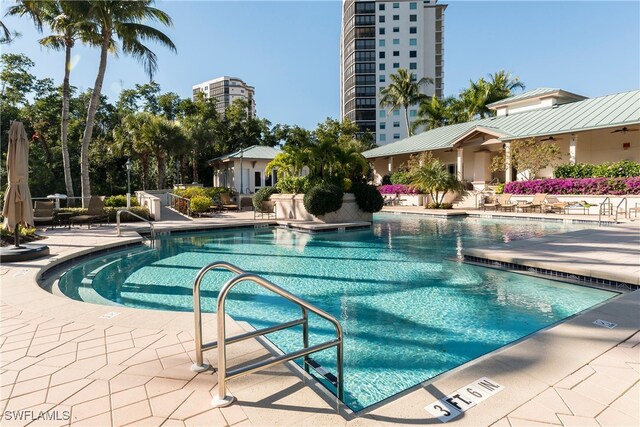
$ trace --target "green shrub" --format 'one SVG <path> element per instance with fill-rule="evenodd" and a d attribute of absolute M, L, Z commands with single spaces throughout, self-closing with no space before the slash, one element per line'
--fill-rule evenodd
<path fill-rule="evenodd" d="M 210 208 L 211 204 L 211 198 L 203 195 L 197 195 L 190 198 L 190 208 L 193 213 L 199 213 L 204 212 Z"/>
<path fill-rule="evenodd" d="M 343 192 L 340 188 L 334 185 L 318 185 L 306 192 L 303 201 L 305 209 L 311 214 L 315 216 L 321 216 L 338 210 L 342 207 Z"/>
<path fill-rule="evenodd" d="M 262 203 L 268 200 L 272 194 L 279 192 L 276 187 L 270 186 L 272 187 L 266 187 L 262 188 L 255 193 L 253 197 L 253 205 L 256 210 L 262 210 Z"/>
<path fill-rule="evenodd" d="M 352 185 L 352 191 L 356 199 L 357 204 L 362 211 L 372 213 L 380 211 L 384 204 L 384 198 L 375 186 L 359 183 L 357 183 Z"/>
<path fill-rule="evenodd" d="M 343 180 L 342 187 L 343 191 L 346 192 L 351 192 L 352 186 L 353 185 L 352 181 L 348 178 L 344 178 Z"/>
<path fill-rule="evenodd" d="M 290 176 L 286 176 L 277 181 L 275 186 L 279 193 L 288 194 L 292 194 L 305 193 L 309 188 L 309 182 L 306 177 Z"/>
<path fill-rule="evenodd" d="M 72 216 L 86 215 L 88 213 L 88 209 L 86 208 L 76 207 L 72 208 L 66 207 L 68 208 L 62 208 L 57 210 L 58 212 L 69 213 L 73 214 Z"/>
<path fill-rule="evenodd" d="M 406 171 L 399 171 L 390 175 L 390 178 L 391 184 L 402 184 L 407 185 L 411 184 L 411 179 L 412 181 L 411 175 Z"/>
<path fill-rule="evenodd" d="M 621 160 L 623 161 L 613 163 L 607 162 L 598 165 L 582 163 L 570 164 L 562 164 L 555 168 L 554 173 L 554 177 L 559 178 L 594 178 L 603 177 L 607 178 L 630 177 L 640 176 L 640 163 L 628 160 Z"/>
<path fill-rule="evenodd" d="M 129 210 L 134 213 L 146 219 L 151 220 L 151 216 L 147 207 L 136 206 L 132 206 Z M 72 213 L 72 217 L 82 215 L 86 215 L 88 212 L 87 208 L 62 208 L 56 211 L 63 212 Z M 123 209 L 120 207 L 104 207 L 105 214 L 109 216 L 109 221 L 115 222 L 117 213 L 117 211 Z M 121 216 L 121 222 L 133 222 L 140 221 L 139 219 L 130 215 L 123 213 Z"/>
<path fill-rule="evenodd" d="M 501 184 L 496 185 L 495 194 L 503 194 L 504 190 L 504 183 L 499 183 Z"/>
<path fill-rule="evenodd" d="M 104 203 L 105 207 L 127 207 L 127 202 L 126 195 L 116 195 L 105 198 Z M 135 206 L 140 206 L 136 197 L 132 195 L 130 199 L 130 206 L 134 207 Z"/>
<path fill-rule="evenodd" d="M 129 209 L 132 212 L 148 220 L 151 220 L 151 216 L 147 207 L 136 206 Z M 105 212 L 108 216 L 110 222 L 116 222 L 116 217 L 117 211 L 123 209 L 119 207 L 105 207 Z M 121 216 L 121 222 L 133 222 L 140 221 L 140 219 L 128 214 L 124 213 Z"/>
<path fill-rule="evenodd" d="M 452 209 L 453 206 L 452 203 L 442 203 L 440 204 L 430 203 L 425 206 L 426 209 Z"/>

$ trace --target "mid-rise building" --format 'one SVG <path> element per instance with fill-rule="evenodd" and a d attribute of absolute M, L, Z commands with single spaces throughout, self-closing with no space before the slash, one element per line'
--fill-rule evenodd
<path fill-rule="evenodd" d="M 243 80 L 235 77 L 224 76 L 193 86 L 193 100 L 198 92 L 204 93 L 206 98 L 215 98 L 217 102 L 216 108 L 218 112 L 222 114 L 229 105 L 236 99 L 246 99 L 249 104 L 250 115 L 254 118 L 256 113 L 255 108 L 255 87 L 246 84 Z"/>
<path fill-rule="evenodd" d="M 423 94 L 442 97 L 444 86 L 444 23 L 444 12 L 447 5 L 437 4 L 437 0 L 405 0 L 389 1 L 343 0 L 341 50 L 341 115 L 359 125 L 361 132 L 369 131 L 374 134 L 376 143 L 381 145 L 408 137 L 402 111 L 392 111 L 390 115 L 388 108 L 380 107 L 380 90 L 390 84 L 389 76 L 400 68 L 407 69 L 419 79 L 426 77 L 434 79 L 434 84 L 423 86 Z M 409 108 L 409 118 L 412 122 L 417 115 L 417 105 Z"/>

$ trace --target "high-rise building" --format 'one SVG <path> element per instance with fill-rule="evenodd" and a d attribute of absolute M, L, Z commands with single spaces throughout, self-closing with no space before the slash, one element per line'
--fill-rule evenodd
<path fill-rule="evenodd" d="M 206 98 L 215 98 L 217 102 L 216 108 L 219 113 L 223 114 L 225 110 L 235 99 L 246 99 L 249 104 L 249 110 L 251 117 L 255 117 L 255 88 L 246 84 L 244 81 L 235 77 L 224 76 L 193 86 L 193 100 L 198 92 L 203 92 Z"/>
<path fill-rule="evenodd" d="M 393 111 L 389 115 L 389 109 L 380 107 L 380 90 L 390 84 L 389 76 L 400 68 L 406 69 L 419 79 L 430 76 L 435 84 L 423 86 L 423 94 L 442 97 L 444 81 L 444 47 L 444 12 L 447 5 L 437 4 L 437 0 L 403 0 L 389 1 L 343 0 L 341 50 L 341 115 L 359 125 L 361 132 L 368 130 L 374 134 L 376 143 L 382 145 L 408 136 L 403 111 Z M 413 121 L 417 114 L 417 105 L 409 108 L 409 120 Z"/>

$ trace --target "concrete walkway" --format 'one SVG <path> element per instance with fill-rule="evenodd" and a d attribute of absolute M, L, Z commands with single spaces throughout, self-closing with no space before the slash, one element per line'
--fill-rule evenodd
<path fill-rule="evenodd" d="M 471 362 L 359 414 L 337 413 L 332 404 L 314 390 L 313 383 L 285 365 L 229 382 L 229 388 L 239 401 L 231 407 L 211 410 L 209 401 L 216 388 L 216 377 L 209 372 L 196 374 L 189 370 L 193 356 L 193 314 L 95 305 L 56 296 L 41 289 L 36 282 L 43 270 L 84 253 L 141 240 L 132 230 L 119 239 L 111 226 L 90 229 L 58 229 L 45 232 L 53 256 L 24 264 L 3 264 L 0 268 L 0 407 L 3 425 L 316 425 L 403 425 L 442 424 L 425 407 L 486 376 L 502 388 L 446 424 L 484 426 L 567 425 L 636 426 L 640 424 L 640 292 L 631 292 L 508 347 Z M 621 261 L 620 238 L 637 228 L 613 227 L 596 243 L 588 232 L 577 236 L 573 242 L 588 248 L 600 245 L 602 270 L 614 271 L 634 260 Z M 230 366 L 271 354 L 256 340 L 229 347 Z M 242 212 L 235 219 L 230 216 L 188 222 L 199 226 L 246 225 L 254 221 Z M 215 318 L 205 315 L 204 328 L 206 340 L 215 340 Z M 242 325 L 229 320 L 229 335 L 243 331 Z M 616 325 L 613 330 L 593 323 L 599 319 Z M 527 245 L 522 241 L 519 253 L 526 259 Z M 205 355 L 216 365 L 214 351 Z M 170 228 L 172 220 L 157 224 Z"/>

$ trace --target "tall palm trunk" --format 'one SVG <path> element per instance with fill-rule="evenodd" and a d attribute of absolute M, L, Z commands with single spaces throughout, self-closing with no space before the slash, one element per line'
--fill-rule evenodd
<path fill-rule="evenodd" d="M 192 156 L 192 163 L 193 183 L 199 182 L 198 181 L 198 165 L 197 158 L 198 156 L 197 149 L 194 148 Z"/>
<path fill-rule="evenodd" d="M 409 125 L 408 110 L 409 105 L 407 104 L 408 105 L 404 105 L 404 110 L 405 122 L 409 138 L 412 134 L 411 129 Z"/>
<path fill-rule="evenodd" d="M 103 32 L 102 37 L 100 62 L 98 72 L 94 86 L 88 109 L 86 127 L 83 135 L 81 153 L 81 168 L 82 202 L 84 207 L 91 195 L 89 171 L 89 147 L 95 122 L 95 117 L 100 101 L 101 91 L 103 84 L 107 64 L 108 50 L 111 38 L 111 34 Z"/>
<path fill-rule="evenodd" d="M 159 151 L 156 155 L 157 159 L 157 189 L 165 189 L 166 173 L 166 158 L 163 152 Z"/>
<path fill-rule="evenodd" d="M 70 90 L 69 78 L 70 74 L 72 43 L 66 43 L 65 56 L 65 70 L 63 84 L 62 120 L 61 123 L 61 139 L 63 159 L 63 164 L 66 193 L 68 197 L 74 197 L 73 182 L 72 182 L 70 161 L 67 141 L 68 137 L 69 106 Z"/>

